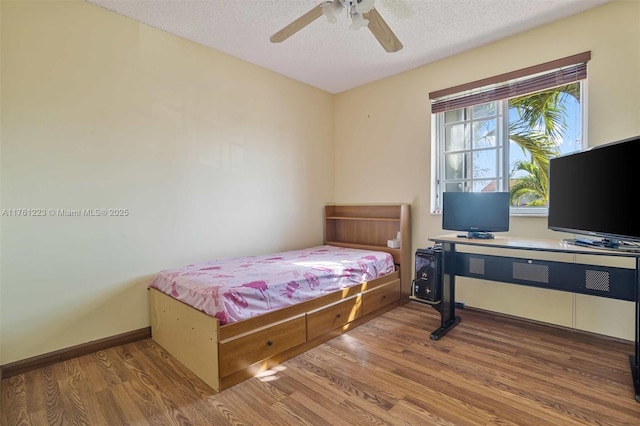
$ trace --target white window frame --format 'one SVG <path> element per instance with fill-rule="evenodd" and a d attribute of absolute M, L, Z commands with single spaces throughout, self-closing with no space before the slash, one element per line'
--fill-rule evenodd
<path fill-rule="evenodd" d="M 441 213 L 441 203 L 444 186 L 444 151 L 445 135 L 444 112 L 431 114 L 431 164 L 432 168 L 431 179 L 431 194 L 431 212 L 437 214 Z M 509 191 L 509 140 L 508 99 L 494 101 L 501 105 L 497 106 L 501 110 L 500 129 L 497 142 L 501 145 L 502 153 L 502 164 L 497 165 L 502 171 L 501 184 L 498 190 Z M 580 88 L 580 132 L 582 136 L 580 149 L 588 148 L 587 133 L 588 126 L 587 119 L 587 107 L 588 79 L 579 80 Z M 510 216 L 541 216 L 546 217 L 548 213 L 548 207 L 510 207 Z M 471 177 L 466 181 L 473 182 Z"/>

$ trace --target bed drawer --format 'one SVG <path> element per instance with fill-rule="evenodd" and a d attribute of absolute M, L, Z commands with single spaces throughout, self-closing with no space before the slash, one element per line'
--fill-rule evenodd
<path fill-rule="evenodd" d="M 306 326 L 305 313 L 292 318 L 278 322 L 251 332 L 240 335 L 220 342 L 219 348 L 220 360 L 220 375 L 223 377 L 298 345 L 306 342 Z"/>
<path fill-rule="evenodd" d="M 315 310 L 311 311 L 307 313 L 307 339 L 310 340 L 331 330 L 340 327 L 361 316 L 361 310 L 362 300 L 360 294 L 349 298 Z"/>
<path fill-rule="evenodd" d="M 365 315 L 370 313 L 381 307 L 385 306 L 391 303 L 396 302 L 400 299 L 400 280 L 394 280 L 394 281 L 364 293 L 363 296 L 363 305 L 362 314 Z"/>

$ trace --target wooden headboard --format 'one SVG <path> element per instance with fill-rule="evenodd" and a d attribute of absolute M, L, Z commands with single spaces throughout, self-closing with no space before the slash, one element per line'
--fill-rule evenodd
<path fill-rule="evenodd" d="M 411 282 L 413 267 L 412 260 L 411 225 L 410 204 L 398 204 L 394 205 L 325 205 L 325 225 L 324 240 L 325 244 L 344 247 L 383 251 L 391 254 L 400 270 L 401 282 L 401 304 L 408 303 L 411 292 Z M 396 238 L 398 231 L 401 237 L 400 248 L 387 248 L 387 241 Z"/>

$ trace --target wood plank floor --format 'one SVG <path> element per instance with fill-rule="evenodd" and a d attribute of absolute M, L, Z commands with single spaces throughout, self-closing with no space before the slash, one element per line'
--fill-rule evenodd
<path fill-rule="evenodd" d="M 428 334 L 440 324 L 438 314 L 429 306 L 411 302 L 291 360 L 264 374 L 217 394 L 149 339 L 103 351 L 2 380 L 2 425 L 266 425 L 361 425 L 383 424 L 426 425 L 640 425 L 640 403 L 635 401 L 628 357 L 633 351 L 632 344 L 469 310 L 461 310 L 462 323 L 439 341 L 431 341 Z"/>

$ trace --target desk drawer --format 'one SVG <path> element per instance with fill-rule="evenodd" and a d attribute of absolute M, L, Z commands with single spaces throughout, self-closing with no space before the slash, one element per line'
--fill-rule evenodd
<path fill-rule="evenodd" d="M 306 342 L 306 328 L 305 313 L 293 318 L 278 322 L 258 330 L 222 341 L 219 345 L 220 367 L 220 376 L 223 377 L 247 367 L 257 362 Z"/>
<path fill-rule="evenodd" d="M 329 331 L 342 326 L 361 316 L 361 295 L 357 295 L 336 303 L 311 311 L 307 313 L 307 339 L 310 340 Z"/>
<path fill-rule="evenodd" d="M 400 298 L 400 280 L 394 280 L 394 281 L 374 289 L 366 292 L 363 294 L 362 315 L 368 314 L 379 308 L 398 301 Z"/>

